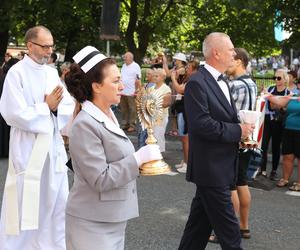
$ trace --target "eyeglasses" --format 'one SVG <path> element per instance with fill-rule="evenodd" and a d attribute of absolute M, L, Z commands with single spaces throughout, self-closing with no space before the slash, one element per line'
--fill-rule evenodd
<path fill-rule="evenodd" d="M 282 78 L 281 76 L 274 76 L 273 79 L 274 80 L 280 81 Z"/>
<path fill-rule="evenodd" d="M 32 41 L 29 41 L 35 45 L 39 46 L 40 47 L 44 50 L 47 50 L 51 48 L 51 49 L 55 49 L 55 45 L 54 44 L 52 45 L 42 45 L 38 43 L 36 43 Z"/>

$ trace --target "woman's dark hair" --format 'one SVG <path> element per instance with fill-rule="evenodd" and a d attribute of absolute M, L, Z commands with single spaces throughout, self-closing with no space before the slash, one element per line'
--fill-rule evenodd
<path fill-rule="evenodd" d="M 97 64 L 86 73 L 84 73 L 78 64 L 74 63 L 70 65 L 70 70 L 65 77 L 65 81 L 67 88 L 69 92 L 77 101 L 81 103 L 87 100 L 92 101 L 93 95 L 92 87 L 92 83 L 95 82 L 101 83 L 105 77 L 104 70 L 107 66 L 116 64 L 114 60 L 110 58 L 106 58 Z"/>

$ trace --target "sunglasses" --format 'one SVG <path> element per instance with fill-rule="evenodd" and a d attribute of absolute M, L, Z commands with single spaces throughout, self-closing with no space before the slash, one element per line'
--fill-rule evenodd
<path fill-rule="evenodd" d="M 280 81 L 282 78 L 281 76 L 276 76 L 278 77 L 274 76 L 273 79 L 274 80 Z"/>

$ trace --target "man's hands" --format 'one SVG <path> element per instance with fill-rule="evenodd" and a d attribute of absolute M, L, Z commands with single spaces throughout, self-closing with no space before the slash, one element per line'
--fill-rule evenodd
<path fill-rule="evenodd" d="M 255 127 L 255 125 L 253 124 L 239 124 L 241 128 L 242 133 L 241 138 L 243 139 L 247 138 L 252 134 Z"/>
<path fill-rule="evenodd" d="M 52 111 L 56 111 L 59 104 L 63 97 L 63 87 L 61 86 L 57 86 L 49 95 L 45 95 L 45 101 L 48 105 L 50 110 Z"/>

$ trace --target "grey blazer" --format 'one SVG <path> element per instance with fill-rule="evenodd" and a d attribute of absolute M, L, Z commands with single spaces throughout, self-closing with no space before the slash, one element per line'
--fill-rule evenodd
<path fill-rule="evenodd" d="M 66 209 L 66 213 L 71 215 L 93 221 L 110 222 L 118 222 L 127 220 L 138 216 L 138 205 L 136 189 L 136 179 L 139 174 L 139 169 L 136 161 L 133 155 L 135 151 L 131 142 L 119 126 L 117 121 L 113 114 L 114 123 L 93 104 L 87 100 L 83 105 L 82 109 L 76 117 L 74 121 L 71 129 L 69 145 L 73 168 L 74 168 L 74 184 L 70 191 Z"/>

